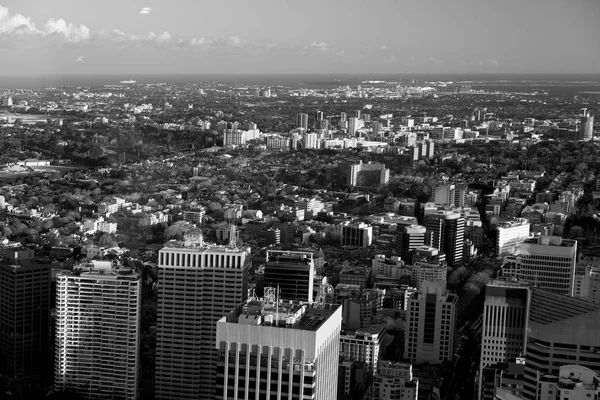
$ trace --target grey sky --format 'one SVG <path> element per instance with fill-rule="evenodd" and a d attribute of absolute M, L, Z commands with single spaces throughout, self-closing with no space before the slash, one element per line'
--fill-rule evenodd
<path fill-rule="evenodd" d="M 198 0 L 105 0 L 101 2 L 88 0 L 0 0 L 0 67 L 5 74 L 90 73 L 244 73 L 392 72 L 577 72 L 600 73 L 600 0 L 253 0 L 202 1 Z"/>

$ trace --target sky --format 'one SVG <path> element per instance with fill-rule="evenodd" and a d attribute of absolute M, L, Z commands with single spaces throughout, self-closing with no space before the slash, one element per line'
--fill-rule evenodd
<path fill-rule="evenodd" d="M 0 0 L 0 73 L 7 75 L 93 74 L 173 74 L 218 73 L 225 74 L 338 73 L 600 73 L 600 0 L 247 0 Z"/>

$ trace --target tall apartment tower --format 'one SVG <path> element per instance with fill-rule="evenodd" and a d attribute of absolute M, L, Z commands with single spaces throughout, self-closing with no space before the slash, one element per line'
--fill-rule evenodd
<path fill-rule="evenodd" d="M 342 313 L 341 306 L 320 304 L 315 307 L 300 303 L 280 302 L 273 295 L 262 300 L 252 300 L 242 304 L 216 323 L 216 348 L 218 352 L 217 383 L 216 399 L 221 400 L 229 399 L 250 400 L 260 399 L 301 400 L 337 399 L 339 348 Z"/>
<path fill-rule="evenodd" d="M 430 241 L 429 245 L 436 248 L 445 253 L 447 262 L 450 267 L 454 268 L 461 265 L 463 261 L 463 247 L 464 241 L 465 219 L 458 213 L 450 211 L 439 211 L 428 215 L 426 225 Z"/>
<path fill-rule="evenodd" d="M 575 272 L 577 253 L 577 241 L 554 236 L 541 236 L 525 240 L 519 250 L 519 254 L 515 257 L 511 258 L 506 268 L 503 267 L 503 273 L 508 276 L 532 283 L 536 287 L 560 294 L 573 296 L 574 292 Z"/>
<path fill-rule="evenodd" d="M 305 131 L 308 130 L 308 114 L 304 113 L 298 113 L 296 119 L 296 127 L 299 128 L 303 128 Z"/>
<path fill-rule="evenodd" d="M 579 139 L 582 140 L 588 141 L 593 139 L 593 134 L 594 116 L 591 112 L 584 108 L 581 118 L 580 116 Z"/>
<path fill-rule="evenodd" d="M 41 377 L 45 370 L 49 370 L 49 359 L 48 355 L 49 341 L 50 297 L 50 264 L 35 264 L 32 259 L 34 254 L 33 250 L 21 250 L 7 249 L 3 252 L 4 260 L 0 267 L 0 379 L 4 380 L 10 390 L 19 393 L 15 390 L 18 385 Z"/>
<path fill-rule="evenodd" d="M 348 223 L 341 226 L 341 230 L 340 243 L 343 246 L 353 246 L 365 248 L 369 247 L 372 243 L 373 237 L 373 227 L 367 224 L 360 222 L 362 223 Z"/>
<path fill-rule="evenodd" d="M 481 396 L 482 388 L 481 382 L 484 368 L 497 363 L 506 363 L 514 361 L 525 353 L 527 334 L 527 326 L 529 309 L 531 298 L 531 284 L 512 280 L 496 280 L 489 283 L 486 287 L 482 327 L 481 351 L 479 368 L 479 390 Z"/>
<path fill-rule="evenodd" d="M 65 272 L 58 273 L 57 282 L 55 369 L 55 390 L 74 392 L 83 398 L 104 399 L 136 399 L 138 395 L 139 371 L 139 343 L 141 312 L 141 275 L 129 269 L 114 269 L 110 261 L 93 261 L 91 267 L 71 273 Z"/>
<path fill-rule="evenodd" d="M 447 360 L 452 360 L 456 314 L 457 296 L 447 291 L 444 283 L 440 281 L 426 281 L 419 290 L 412 295 L 408 302 L 406 317 L 407 321 L 406 325 L 405 356 L 413 363 L 425 363 L 439 364 Z"/>
<path fill-rule="evenodd" d="M 561 370 L 566 364 L 574 364 L 596 371 L 600 371 L 600 354 L 597 350 L 600 346 L 600 305 L 591 303 L 583 300 L 546 291 L 535 287 L 532 292 L 531 306 L 529 316 L 525 366 L 523 395 L 525 399 L 546 399 L 544 384 L 555 383 L 562 377 Z M 597 396 L 578 395 L 575 386 L 581 387 L 581 381 L 579 385 L 573 385 L 570 397 L 565 393 L 555 393 L 554 399 L 574 399 L 597 398 Z M 567 391 L 573 382 L 569 382 L 569 386 L 563 386 Z M 570 378 L 578 378 L 576 373 Z"/>
<path fill-rule="evenodd" d="M 426 226 L 412 225 L 403 227 L 400 231 L 397 232 L 395 239 L 394 250 L 395 254 L 401 257 L 406 263 L 410 260 L 408 258 L 411 251 L 425 244 L 426 232 Z"/>
<path fill-rule="evenodd" d="M 155 388 L 155 399 L 214 399 L 217 355 L 214 347 L 216 331 L 216 322 L 247 298 L 247 272 L 250 262 L 250 247 L 242 248 L 205 244 L 201 232 L 196 229 L 186 233 L 183 241 L 172 241 L 165 244 L 164 248 L 159 251 L 159 278 L 160 284 L 158 300 Z"/>
<path fill-rule="evenodd" d="M 315 268 L 312 252 L 285 251 L 267 250 L 266 261 L 264 275 L 264 286 L 269 287 L 278 288 L 279 292 L 278 297 L 285 300 L 293 300 L 313 303 L 313 299 Z"/>

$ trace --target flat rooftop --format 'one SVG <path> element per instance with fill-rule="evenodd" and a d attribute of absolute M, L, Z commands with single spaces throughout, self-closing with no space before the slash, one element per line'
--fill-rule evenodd
<path fill-rule="evenodd" d="M 333 315 L 333 314 L 341 305 L 331 305 L 327 304 L 318 308 L 313 304 L 283 301 L 275 302 L 266 301 L 263 299 L 253 299 L 248 301 L 230 313 L 226 318 L 228 323 L 233 323 L 260 326 L 268 326 L 287 329 L 294 329 L 310 331 L 317 331 L 325 321 Z"/>

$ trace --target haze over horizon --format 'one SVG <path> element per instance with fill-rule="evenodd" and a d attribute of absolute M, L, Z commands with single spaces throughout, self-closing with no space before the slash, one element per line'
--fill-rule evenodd
<path fill-rule="evenodd" d="M 175 0 L 167 3 L 154 0 L 106 1 L 93 7 L 87 1 L 57 0 L 51 2 L 0 0 L 0 52 L 2 72 L 6 75 L 93 74 L 249 74 L 381 73 L 459 74 L 480 73 L 600 73 L 600 51 L 596 42 L 600 34 L 600 3 L 596 0 L 507 0 L 503 1 L 473 0 L 377 0 L 367 5 L 357 0 L 296 2 L 277 0 L 202 2 L 187 0 Z"/>

